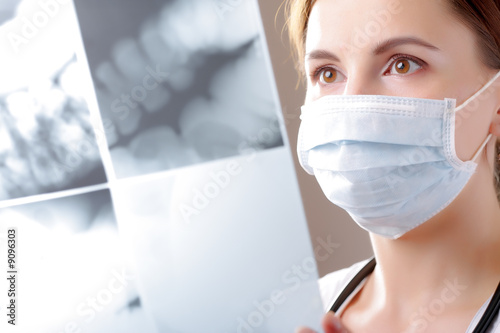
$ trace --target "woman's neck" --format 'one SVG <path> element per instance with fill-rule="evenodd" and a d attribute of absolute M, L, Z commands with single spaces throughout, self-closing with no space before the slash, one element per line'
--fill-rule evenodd
<path fill-rule="evenodd" d="M 454 306 L 466 305 L 479 308 L 494 291 L 500 280 L 500 209 L 490 177 L 492 171 L 478 170 L 458 197 L 443 211 L 428 221 L 396 240 L 390 240 L 372 234 L 372 243 L 377 261 L 377 266 L 367 286 L 373 300 L 377 300 L 379 308 L 391 308 L 405 312 L 431 302 L 445 293 L 447 289 L 452 290 L 455 296 Z"/>

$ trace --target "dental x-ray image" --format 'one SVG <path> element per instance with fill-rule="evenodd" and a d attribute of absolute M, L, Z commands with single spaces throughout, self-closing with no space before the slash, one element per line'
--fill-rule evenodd
<path fill-rule="evenodd" d="M 74 58 L 61 68 L 61 72 L 54 77 L 38 84 L 9 94 L 0 99 L 0 184 L 0 200 L 9 199 L 93 185 L 107 182 L 85 101 L 72 96 L 71 85 L 73 80 L 77 80 Z"/>
<path fill-rule="evenodd" d="M 145 1 L 119 0 L 76 0 L 75 4 L 108 144 L 116 177 L 120 178 L 140 175 L 281 146 L 283 142 L 278 119 L 279 107 L 275 103 L 269 70 L 266 66 L 264 44 L 255 18 L 259 16 L 252 1 L 242 1 L 229 8 L 221 8 L 216 1 L 198 0 L 149 0 Z"/>
<path fill-rule="evenodd" d="M 87 193 L 23 205 L 0 209 L 0 220 L 10 229 L 15 228 L 18 237 L 17 255 L 19 268 L 18 279 L 19 324 L 24 332 L 68 332 L 67 326 L 88 333 L 117 332 L 156 332 L 155 328 L 148 321 L 142 308 L 134 270 L 128 259 L 119 235 L 114 211 L 109 190 L 100 191 Z"/>
<path fill-rule="evenodd" d="M 6 250 L 7 230 L 16 230 L 16 262 L 18 273 L 15 301 L 17 308 L 16 328 L 5 320 L 0 323 L 0 332 L 97 333 L 290 332 L 301 324 L 317 329 L 323 311 L 317 285 L 317 272 L 289 147 L 283 135 L 284 128 L 256 0 L 75 0 L 75 7 L 71 0 L 21 0 L 18 6 L 10 7 L 0 28 L 0 240 L 0 251 Z M 7 299 L 2 291 L 0 310 L 5 318 Z M 7 272 L 7 260 L 0 260 L 0 271 Z M 0 290 L 7 291 L 7 279 L 0 279 Z M 7 18 L 16 7 L 12 21 Z"/>
<path fill-rule="evenodd" d="M 7 3 L 11 5 L 8 10 L 13 16 L 11 20 L 7 20 L 0 28 L 2 39 L 2 53 L 0 57 L 0 71 L 2 75 L 0 86 L 0 201 L 101 184 L 107 181 L 90 118 L 90 114 L 81 87 L 81 70 L 71 45 L 62 46 L 57 54 L 48 54 L 46 49 L 51 47 L 50 43 L 58 40 L 58 36 L 40 32 L 38 39 L 29 40 L 23 37 L 22 33 L 28 17 L 27 11 L 32 9 L 37 10 L 37 2 L 26 0 L 18 3 L 14 2 L 1 3 L 7 14 Z M 11 44 L 17 38 L 24 38 L 27 45 Z M 53 22 L 54 29 L 58 29 L 58 22 Z"/>

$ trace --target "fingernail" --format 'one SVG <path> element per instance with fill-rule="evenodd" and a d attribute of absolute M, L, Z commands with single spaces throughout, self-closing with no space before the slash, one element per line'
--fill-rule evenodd
<path fill-rule="evenodd" d="M 339 320 L 336 318 L 333 322 L 334 325 L 336 329 L 338 329 L 340 331 L 344 330 L 343 329 L 343 327 Z"/>
<path fill-rule="evenodd" d="M 316 333 L 316 332 L 309 328 L 305 327 L 302 326 L 302 327 L 297 328 L 295 331 L 295 333 Z"/>
<path fill-rule="evenodd" d="M 332 312 L 328 313 L 329 319 L 329 320 L 333 325 L 335 328 L 336 329 L 340 331 L 343 330 L 343 325 L 341 323 L 339 318 L 335 316 Z"/>

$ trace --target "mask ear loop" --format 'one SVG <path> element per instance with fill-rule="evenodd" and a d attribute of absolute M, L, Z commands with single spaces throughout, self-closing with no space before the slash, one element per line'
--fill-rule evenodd
<path fill-rule="evenodd" d="M 456 108 L 455 107 L 455 112 L 459 111 L 465 107 L 471 102 L 475 99 L 491 86 L 500 76 L 500 71 L 498 72 L 497 72 L 495 76 L 488 82 L 478 91 L 472 96 L 466 100 L 466 101 Z M 486 139 L 479 148 L 475 154 L 472 159 L 473 162 L 475 162 L 489 141 L 491 140 L 492 134 L 490 133 Z"/>
<path fill-rule="evenodd" d="M 455 109 L 455 112 L 457 112 L 468 105 L 471 102 L 484 92 L 487 89 L 500 77 L 500 71 L 488 82 L 478 91 L 472 96 L 469 98 L 463 103 Z"/>
<path fill-rule="evenodd" d="M 473 162 L 476 162 L 476 160 L 479 156 L 487 144 L 491 139 L 493 135 L 490 133 L 486 139 L 479 148 L 475 154 L 472 159 Z"/>

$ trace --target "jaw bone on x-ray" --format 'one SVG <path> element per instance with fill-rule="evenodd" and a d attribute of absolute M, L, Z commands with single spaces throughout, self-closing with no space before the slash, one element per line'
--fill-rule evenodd
<path fill-rule="evenodd" d="M 0 6 L 1 40 L 0 68 L 6 77 L 0 83 L 0 249 L 4 249 L 6 230 L 16 228 L 19 236 L 19 290 L 16 328 L 24 332 L 236 332 L 240 333 L 290 332 L 302 324 L 317 328 L 323 308 L 318 294 L 316 268 L 275 89 L 257 5 L 255 0 L 75 0 L 74 4 L 65 0 L 27 0 L 3 2 Z M 14 327 L 2 320 L 0 327 L 8 332 Z M 0 281 L 0 290 L 7 290 L 5 281 Z"/>
<path fill-rule="evenodd" d="M 249 150 L 260 150 L 284 145 L 277 124 L 277 110 L 266 66 L 257 22 L 248 18 L 247 1 L 243 1 L 229 13 L 221 9 L 212 1 L 94 1 L 76 1 L 82 33 L 104 123 L 116 178 L 139 175 L 241 154 Z"/>
<path fill-rule="evenodd" d="M 22 25 L 22 20 L 34 8 L 24 1 L 18 8 L 19 15 L 14 20 L 8 20 L 1 28 L 2 41 L 0 59 L 0 71 L 2 75 L 0 88 L 0 200 L 6 200 L 104 183 L 106 178 L 85 99 L 80 88 L 81 71 L 70 43 L 65 47 L 58 47 L 58 38 L 49 38 L 45 47 L 37 40 L 32 40 L 31 44 L 20 50 L 29 40 L 13 32 Z M 12 2 L 12 7 L 4 8 L 5 19 L 17 9 Z M 65 24 L 64 20 L 59 20 L 48 28 L 56 29 Z M 68 36 L 63 36 L 60 41 L 67 42 Z M 60 52 L 54 54 L 54 45 Z M 29 31 L 25 26 L 22 31 Z"/>

